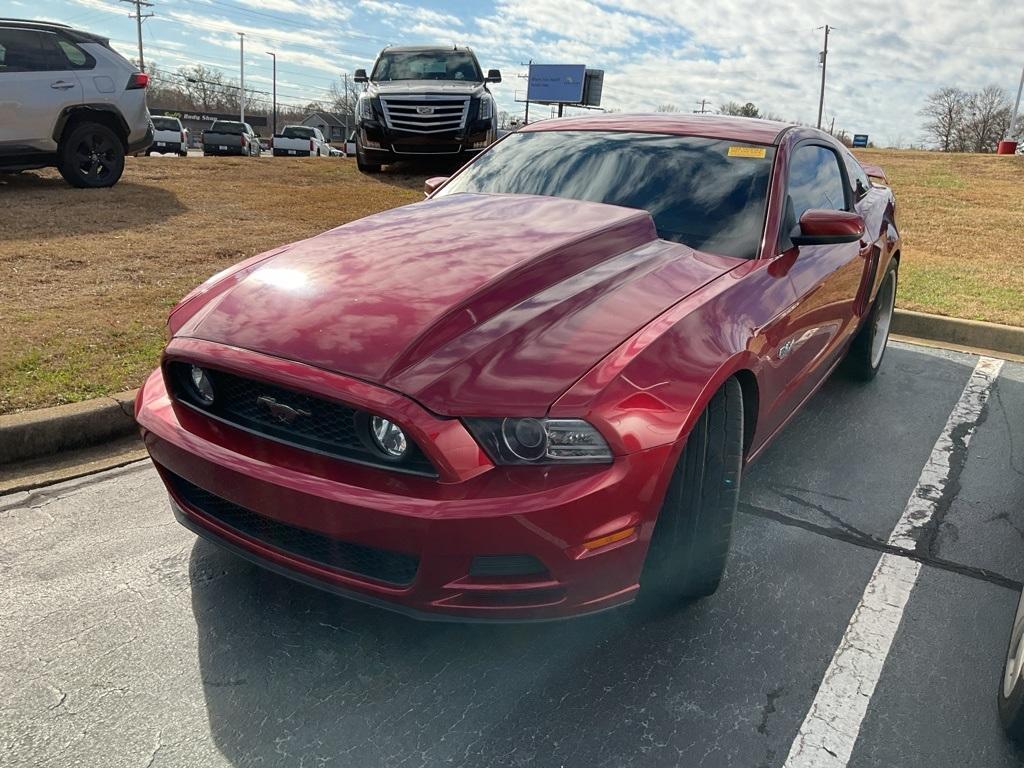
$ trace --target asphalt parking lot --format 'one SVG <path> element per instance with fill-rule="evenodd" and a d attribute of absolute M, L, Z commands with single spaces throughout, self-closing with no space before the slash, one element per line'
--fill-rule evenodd
<path fill-rule="evenodd" d="M 717 595 L 672 612 L 641 605 L 562 623 L 502 626 L 426 624 L 335 598 L 262 571 L 191 535 L 173 521 L 161 484 L 145 462 L 55 487 L 0 498 L 3 519 L 0 594 L 1 763 L 12 766 L 239 766 L 262 765 L 417 766 L 733 766 L 832 765 L 787 758 L 812 706 L 832 684 L 830 665 L 895 525 L 927 476 L 926 465 L 979 360 L 967 354 L 894 343 L 877 380 L 866 387 L 834 376 L 746 475 L 728 575 Z M 993 383 L 968 445 L 953 454 L 953 472 L 915 562 L 921 565 L 872 696 L 863 695 L 866 712 L 854 731 L 850 766 L 952 767 L 1021 765 L 997 725 L 995 693 L 1024 567 L 1024 364 L 1006 362 Z"/>

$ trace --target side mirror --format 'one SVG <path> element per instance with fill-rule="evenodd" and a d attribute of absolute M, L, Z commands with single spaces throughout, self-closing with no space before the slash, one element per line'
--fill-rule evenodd
<path fill-rule="evenodd" d="M 443 183 L 447 181 L 449 177 L 432 177 L 427 179 L 424 184 L 424 192 L 425 196 L 428 196 L 438 189 Z"/>
<path fill-rule="evenodd" d="M 485 82 L 501 83 L 502 79 L 500 70 L 492 69 L 488 70 Z"/>
<path fill-rule="evenodd" d="M 811 209 L 804 212 L 799 222 L 790 235 L 791 242 L 797 246 L 837 244 L 855 242 L 863 237 L 865 230 L 865 222 L 859 214 L 852 212 L 823 209 Z"/>
<path fill-rule="evenodd" d="M 353 81 L 356 82 L 363 83 L 368 82 L 368 78 L 365 69 L 356 69 L 353 76 Z"/>

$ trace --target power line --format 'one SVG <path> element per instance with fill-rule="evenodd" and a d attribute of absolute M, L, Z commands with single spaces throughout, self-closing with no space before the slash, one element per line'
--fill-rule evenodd
<path fill-rule="evenodd" d="M 137 25 L 138 48 L 139 60 L 139 67 L 140 71 L 145 72 L 145 67 L 143 49 L 142 23 L 146 18 L 150 18 L 154 16 L 153 12 L 142 14 L 142 7 L 152 8 L 154 3 L 143 0 L 121 0 L 121 2 L 126 2 L 135 6 L 135 14 L 129 14 L 129 18 L 135 18 Z"/>

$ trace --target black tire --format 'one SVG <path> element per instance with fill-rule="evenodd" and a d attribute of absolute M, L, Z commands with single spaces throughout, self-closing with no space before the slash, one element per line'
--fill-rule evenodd
<path fill-rule="evenodd" d="M 76 188 L 98 188 L 114 186 L 123 174 L 125 159 L 125 148 L 120 138 L 108 126 L 98 123 L 84 122 L 75 126 L 64 135 L 58 147 L 58 169 L 65 180 Z"/>
<path fill-rule="evenodd" d="M 145 156 L 148 157 L 152 155 L 152 151 L 150 150 L 146 150 L 144 153 Z"/>
<path fill-rule="evenodd" d="M 357 168 L 361 173 L 374 174 L 381 172 L 381 164 L 368 163 L 364 158 L 364 154 L 357 144 L 356 151 L 356 156 Z"/>
<path fill-rule="evenodd" d="M 672 477 L 656 524 L 641 580 L 642 594 L 661 598 L 692 599 L 710 595 L 716 591 L 724 572 L 730 545 L 732 528 L 739 495 L 743 456 L 744 422 L 742 389 L 737 379 L 729 379 L 715 395 L 691 431 Z"/>
<path fill-rule="evenodd" d="M 898 281 L 898 263 L 894 258 L 889 264 L 869 313 L 853 341 L 844 364 L 845 371 L 851 378 L 865 382 L 873 380 L 880 370 L 888 340 Z M 888 322 L 883 316 L 888 311 Z"/>
<path fill-rule="evenodd" d="M 188 155 L 187 149 L 186 151 L 180 151 L 179 154 L 180 157 L 187 157 Z"/>
<path fill-rule="evenodd" d="M 1009 737 L 1024 747 L 1024 671 L 1019 668 L 1022 664 L 1022 655 L 1019 651 L 1024 640 L 1024 597 L 1019 603 L 1010 638 L 1007 654 L 999 684 L 997 703 L 1000 720 Z"/>

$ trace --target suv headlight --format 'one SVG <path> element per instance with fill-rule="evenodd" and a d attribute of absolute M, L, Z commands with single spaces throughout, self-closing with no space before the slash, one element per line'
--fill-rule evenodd
<path fill-rule="evenodd" d="M 576 463 L 607 463 L 612 461 L 611 451 L 600 433 L 589 423 L 581 419 L 543 418 L 468 418 L 463 420 L 469 430 L 496 464 L 504 465 Z"/>
<path fill-rule="evenodd" d="M 489 120 L 493 117 L 494 111 L 494 101 L 492 97 L 486 94 L 481 96 L 478 116 L 480 120 Z"/>
<path fill-rule="evenodd" d="M 374 116 L 373 113 L 371 97 L 369 95 L 363 94 L 358 98 L 357 105 L 357 119 L 362 120 L 372 120 Z"/>

